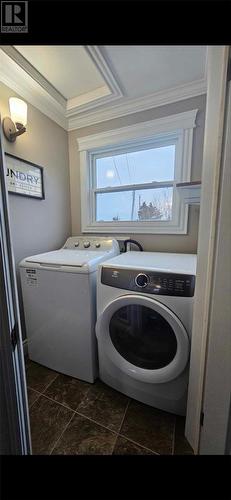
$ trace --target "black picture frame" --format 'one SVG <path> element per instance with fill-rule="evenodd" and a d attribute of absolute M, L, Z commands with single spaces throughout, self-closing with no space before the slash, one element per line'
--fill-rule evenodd
<path fill-rule="evenodd" d="M 6 180 L 7 184 L 8 193 L 15 195 L 36 199 L 41 200 L 45 199 L 43 167 L 33 163 L 11 154 L 5 153 Z M 30 173 L 27 173 L 26 169 L 27 165 Z M 14 173 L 14 161 L 16 169 Z M 27 182 L 24 181 L 26 176 Z M 23 170 L 17 170 L 21 168 Z M 22 165 L 20 167 L 20 162 Z M 34 174 L 33 176 L 32 171 Z"/>

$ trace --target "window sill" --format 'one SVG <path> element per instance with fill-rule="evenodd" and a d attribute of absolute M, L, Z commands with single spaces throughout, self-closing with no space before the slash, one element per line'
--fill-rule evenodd
<path fill-rule="evenodd" d="M 167 227 L 162 226 L 164 225 L 154 227 L 153 225 L 143 222 L 139 224 L 120 224 L 113 223 L 113 225 L 109 223 L 101 224 L 100 225 L 96 224 L 87 225 L 81 229 L 82 233 L 100 233 L 115 234 L 126 233 L 131 235 L 136 234 L 161 234 L 165 235 L 172 234 L 187 235 L 187 215 L 181 226 L 168 225 Z"/>

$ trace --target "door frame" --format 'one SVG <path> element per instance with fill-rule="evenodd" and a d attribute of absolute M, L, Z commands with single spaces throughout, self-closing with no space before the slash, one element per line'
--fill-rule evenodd
<path fill-rule="evenodd" d="M 0 344 L 0 364 L 1 386 L 1 405 L 4 404 L 4 421 L 5 433 L 4 454 L 17 455 L 24 455 L 31 454 L 31 442 L 29 416 L 24 360 L 19 309 L 14 259 L 10 226 L 8 196 L 6 184 L 6 173 L 1 125 L 1 116 L 0 118 L 0 225 L 0 325 L 1 329 Z M 4 428 L 0 431 L 4 433 Z"/>
<path fill-rule="evenodd" d="M 211 299 L 214 268 L 214 260 L 216 245 L 216 228 L 219 206 L 218 201 L 221 170 L 222 148 L 222 142 L 224 125 L 225 105 L 229 51 L 229 46 L 209 46 L 207 62 L 207 97 L 205 127 L 202 174 L 200 213 L 198 243 L 197 274 L 195 292 L 190 367 L 185 434 L 196 455 L 199 451 L 202 412 L 203 404 L 203 392 L 205 377 L 206 360 L 208 345 L 208 334 L 211 306 Z"/>
<path fill-rule="evenodd" d="M 227 86 L 227 100 L 225 126 L 225 132 L 223 144 L 223 153 L 221 179 L 219 197 L 219 212 L 218 217 L 214 273 L 209 330 L 209 336 L 204 389 L 203 406 L 204 420 L 201 429 L 199 454 L 231 454 L 231 439 L 227 437 L 230 414 L 231 390 L 231 311 L 230 307 L 231 287 L 231 229 L 230 220 L 231 196 L 231 80 Z"/>

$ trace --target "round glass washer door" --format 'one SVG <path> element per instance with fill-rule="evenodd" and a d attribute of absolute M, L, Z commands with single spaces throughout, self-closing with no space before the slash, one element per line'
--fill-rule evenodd
<path fill-rule="evenodd" d="M 125 373 L 135 379 L 152 383 L 162 383 L 172 380 L 182 373 L 188 361 L 190 345 L 187 332 L 177 316 L 167 307 L 159 302 L 144 296 L 127 295 L 118 298 L 108 304 L 97 321 L 96 332 L 101 349 L 110 360 Z"/>

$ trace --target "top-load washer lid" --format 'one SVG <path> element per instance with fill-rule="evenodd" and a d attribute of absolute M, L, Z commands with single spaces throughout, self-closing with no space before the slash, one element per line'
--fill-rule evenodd
<path fill-rule="evenodd" d="M 193 254 L 164 253 L 160 252 L 146 252 L 130 251 L 115 257 L 114 257 L 104 264 L 105 266 L 109 267 L 125 269 L 135 269 L 140 271 L 144 270 L 157 271 L 165 273 L 188 274 L 196 275 L 197 255 Z"/>
<path fill-rule="evenodd" d="M 51 269 L 69 272 L 85 272 L 87 273 L 92 272 L 95 270 L 99 263 L 109 258 L 112 252 L 108 251 L 94 251 L 80 250 L 82 251 L 67 249 L 61 249 L 51 252 L 49 252 L 32 256 L 24 259 L 20 264 L 21 268 L 22 267 L 50 268 Z"/>

